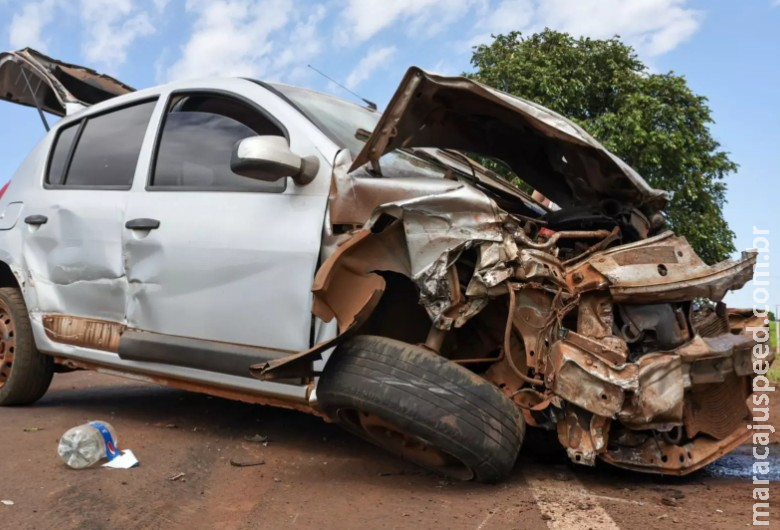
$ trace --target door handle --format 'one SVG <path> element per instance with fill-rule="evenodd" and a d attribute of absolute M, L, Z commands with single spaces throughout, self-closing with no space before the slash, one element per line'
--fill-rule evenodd
<path fill-rule="evenodd" d="M 132 230 L 151 230 L 159 228 L 160 224 L 159 220 L 147 218 L 138 218 L 126 222 L 125 227 Z"/>
<path fill-rule="evenodd" d="M 29 225 L 39 226 L 47 223 L 48 219 L 46 215 L 31 215 L 24 218 L 24 222 Z"/>

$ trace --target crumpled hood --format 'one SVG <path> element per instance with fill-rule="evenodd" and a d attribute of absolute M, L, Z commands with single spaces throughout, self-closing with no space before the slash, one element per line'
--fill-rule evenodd
<path fill-rule="evenodd" d="M 134 91 L 133 88 L 111 77 L 87 68 L 70 64 L 50 58 L 30 48 L 26 48 L 15 52 L 0 53 L 0 99 L 36 108 L 36 101 L 44 111 L 60 116 L 75 112 L 87 106 L 124 94 Z"/>
<path fill-rule="evenodd" d="M 369 162 L 377 164 L 383 154 L 398 148 L 429 147 L 452 149 L 498 158 L 507 163 L 517 175 L 562 207 L 579 204 L 597 205 L 606 200 L 615 200 L 641 209 L 647 214 L 663 209 L 667 201 L 666 192 L 651 188 L 638 173 L 610 152 L 575 123 L 548 109 L 529 101 L 509 95 L 472 80 L 460 77 L 444 77 L 431 74 L 412 66 L 406 74 L 374 131 L 352 166 L 351 171 Z"/>

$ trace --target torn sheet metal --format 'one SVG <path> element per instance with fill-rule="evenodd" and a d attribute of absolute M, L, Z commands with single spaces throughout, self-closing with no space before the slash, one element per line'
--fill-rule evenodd
<path fill-rule="evenodd" d="M 501 227 L 507 216 L 485 195 L 468 186 L 460 185 L 437 194 L 388 203 L 378 207 L 363 229 L 336 251 L 323 265 L 318 273 L 313 290 L 315 295 L 314 314 L 327 322 L 336 315 L 341 329 L 349 326 L 355 314 L 374 292 L 383 288 L 383 281 L 377 273 L 391 271 L 409 276 L 420 289 L 420 302 L 428 312 L 435 326 L 443 330 L 460 325 L 482 309 L 487 302 L 489 288 L 497 284 L 495 276 L 506 278 L 506 262 L 516 259 L 518 252 L 514 242 Z M 469 292 L 481 291 L 481 296 L 470 296 L 463 306 L 454 308 L 459 301 L 452 298 L 455 291 L 449 271 L 464 251 L 472 248 L 478 251 L 478 261 L 472 281 L 481 288 L 469 286 Z M 351 308 L 340 311 L 335 307 L 350 304 Z"/>
<path fill-rule="evenodd" d="M 681 302 L 701 297 L 717 301 L 721 300 L 727 291 L 741 288 L 751 279 L 758 253 L 751 251 L 744 252 L 739 260 L 726 260 L 710 267 L 702 261 L 684 238 L 675 236 L 672 232 L 664 232 L 658 236 L 598 253 L 572 269 L 568 275 L 571 279 L 570 284 L 580 290 L 597 289 L 607 282 L 614 301 L 635 304 L 665 302 Z"/>
<path fill-rule="evenodd" d="M 19 51 L 0 53 L 0 98 L 18 104 L 35 107 L 39 104 L 44 111 L 59 116 L 63 116 L 108 99 L 134 91 L 132 87 L 128 86 L 114 78 L 87 68 L 55 60 L 31 48 L 25 48 Z"/>

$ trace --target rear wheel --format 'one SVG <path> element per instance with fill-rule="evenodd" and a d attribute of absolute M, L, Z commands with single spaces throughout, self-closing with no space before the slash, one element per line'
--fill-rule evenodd
<path fill-rule="evenodd" d="M 507 478 L 512 470 L 524 437 L 525 423 L 516 406 L 491 384 L 468 370 L 426 349 L 383 337 L 360 336 L 343 343 L 327 364 L 317 389 L 318 400 L 324 412 L 340 425 L 379 446 L 418 465 L 457 479 L 496 482 Z"/>
<path fill-rule="evenodd" d="M 30 322 L 26 306 L 21 293 L 18 288 L 0 287 L 0 406 L 13 405 L 25 405 L 36 401 L 44 395 L 50 384 L 53 374 L 53 358 L 39 354 L 35 346 Z"/>

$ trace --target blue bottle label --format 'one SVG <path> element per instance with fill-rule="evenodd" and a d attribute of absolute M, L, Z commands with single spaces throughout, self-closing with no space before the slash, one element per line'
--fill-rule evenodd
<path fill-rule="evenodd" d="M 105 443 L 108 462 L 119 456 L 119 452 L 116 446 L 112 435 L 110 431 L 103 422 L 93 421 L 88 424 L 98 430 L 102 437 Z"/>

